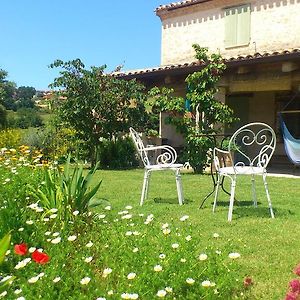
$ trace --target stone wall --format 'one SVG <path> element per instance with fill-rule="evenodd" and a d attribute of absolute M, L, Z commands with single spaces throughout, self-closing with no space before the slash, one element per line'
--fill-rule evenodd
<path fill-rule="evenodd" d="M 211 52 L 220 53 L 224 58 L 240 55 L 287 50 L 295 48 L 300 48 L 300 23 L 299 19 L 300 5 L 300 0 L 259 0 L 255 1 L 235 0 L 215 0 L 169 11 L 162 11 L 158 13 L 162 21 L 162 34 L 161 65 L 175 64 L 194 61 L 194 51 L 191 44 L 197 43 L 203 47 L 208 47 Z M 225 49 L 224 44 L 224 36 L 225 32 L 224 23 L 224 8 L 251 3 L 251 34 L 250 43 L 246 46 Z"/>

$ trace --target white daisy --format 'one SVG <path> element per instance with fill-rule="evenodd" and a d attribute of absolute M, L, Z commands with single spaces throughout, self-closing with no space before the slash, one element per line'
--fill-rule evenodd
<path fill-rule="evenodd" d="M 110 268 L 105 268 L 103 271 L 102 277 L 106 278 L 112 271 L 112 269 Z"/>
<path fill-rule="evenodd" d="M 203 287 L 210 287 L 211 286 L 211 282 L 208 280 L 203 281 L 201 284 Z"/>
<path fill-rule="evenodd" d="M 70 236 L 66 239 L 69 241 L 74 241 L 78 238 L 77 237 L 76 235 L 71 235 L 73 236 Z"/>
<path fill-rule="evenodd" d="M 241 255 L 238 253 L 237 253 L 233 252 L 235 253 L 231 253 L 227 256 L 229 256 L 229 258 L 234 259 L 240 258 Z"/>
<path fill-rule="evenodd" d="M 34 283 L 38 281 L 40 279 L 38 278 L 40 277 L 37 276 L 33 277 L 29 279 L 28 280 L 29 283 Z"/>
<path fill-rule="evenodd" d="M 60 281 L 61 279 L 61 277 L 57 276 L 59 277 L 55 277 L 53 280 L 54 283 L 56 283 Z"/>
<path fill-rule="evenodd" d="M 85 285 L 86 285 L 90 282 L 91 278 L 89 277 L 85 277 L 80 280 L 80 284 Z"/>
<path fill-rule="evenodd" d="M 133 273 L 129 273 L 127 276 L 127 279 L 131 280 L 135 278 L 136 277 L 136 273 L 132 272 Z"/>
<path fill-rule="evenodd" d="M 90 240 L 86 245 L 86 247 L 90 248 L 91 246 L 92 248 L 93 244 Z"/>
<path fill-rule="evenodd" d="M 156 297 L 162 298 L 166 296 L 167 294 L 168 293 L 164 290 L 159 290 L 156 295 L 158 296 Z"/>
<path fill-rule="evenodd" d="M 89 257 L 87 257 L 83 260 L 87 263 L 88 263 L 92 261 L 93 259 L 93 257 L 91 256 Z"/>
<path fill-rule="evenodd" d="M 196 281 L 192 278 L 187 278 L 186 281 L 188 284 L 193 285 L 195 282 Z"/>
<path fill-rule="evenodd" d="M 199 260 L 201 261 L 205 261 L 208 257 L 205 253 L 203 253 L 199 255 Z"/>
<path fill-rule="evenodd" d="M 155 265 L 153 269 L 154 269 L 155 272 L 161 272 L 163 269 L 161 265 Z"/>
<path fill-rule="evenodd" d="M 185 215 L 181 217 L 180 220 L 181 221 L 185 221 L 190 217 L 187 215 Z"/>
<path fill-rule="evenodd" d="M 61 242 L 61 237 L 58 237 L 52 240 L 51 241 L 52 244 L 57 244 Z"/>

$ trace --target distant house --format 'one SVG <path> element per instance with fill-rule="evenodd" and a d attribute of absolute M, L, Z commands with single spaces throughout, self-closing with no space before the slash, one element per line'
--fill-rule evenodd
<path fill-rule="evenodd" d="M 295 0 L 188 0 L 159 6 L 155 11 L 156 15 L 160 17 L 162 24 L 161 59 L 161 66 L 153 68 L 130 71 L 121 74 L 121 78 L 136 78 L 144 83 L 147 87 L 158 86 L 169 86 L 175 88 L 176 94 L 184 96 L 186 89 L 184 80 L 188 74 L 200 69 L 201 65 L 195 60 L 192 44 L 196 43 L 203 47 L 208 47 L 210 52 L 219 53 L 226 59 L 227 69 L 219 85 L 218 99 L 232 107 L 241 121 L 237 126 L 251 121 L 261 121 L 270 124 L 278 132 L 278 140 L 277 155 L 285 155 L 279 132 L 277 113 L 293 98 L 290 108 L 300 110 L 300 0 Z M 287 124 L 293 134 L 300 137 L 300 113 L 287 116 Z M 161 129 L 162 137 L 168 139 L 170 143 L 176 146 L 182 142 L 173 130 L 163 125 Z"/>

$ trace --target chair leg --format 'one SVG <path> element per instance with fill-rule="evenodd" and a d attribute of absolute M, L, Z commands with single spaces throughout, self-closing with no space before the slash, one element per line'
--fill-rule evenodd
<path fill-rule="evenodd" d="M 175 172 L 176 179 L 176 183 L 178 196 L 179 205 L 182 205 L 184 201 L 183 194 L 181 178 L 180 169 L 177 169 Z"/>
<path fill-rule="evenodd" d="M 270 195 L 268 190 L 268 186 L 266 178 L 267 176 L 267 174 L 263 174 L 263 180 L 266 193 L 268 204 L 271 216 L 271 218 L 274 218 L 274 215 L 271 202 Z"/>
<path fill-rule="evenodd" d="M 231 189 L 230 200 L 228 216 L 228 221 L 231 222 L 232 220 L 233 207 L 235 194 L 236 181 L 236 177 L 232 178 L 231 179 Z"/>
<path fill-rule="evenodd" d="M 140 202 L 140 206 L 142 206 L 144 202 L 146 195 L 148 187 L 149 171 L 145 170 L 143 184 L 141 198 Z"/>
<path fill-rule="evenodd" d="M 217 174 L 217 179 L 215 189 L 215 194 L 213 206 L 213 212 L 215 212 L 217 202 L 219 190 L 220 184 L 222 179 L 220 175 L 221 174 Z"/>
<path fill-rule="evenodd" d="M 252 186 L 252 194 L 254 206 L 257 207 L 257 199 L 256 190 L 255 181 L 255 177 L 252 173 L 251 177 L 253 178 L 251 178 Z"/>
<path fill-rule="evenodd" d="M 152 172 L 148 171 L 148 177 L 146 182 L 145 197 L 145 201 L 148 197 L 149 191 L 149 186 L 151 177 L 151 173 Z"/>

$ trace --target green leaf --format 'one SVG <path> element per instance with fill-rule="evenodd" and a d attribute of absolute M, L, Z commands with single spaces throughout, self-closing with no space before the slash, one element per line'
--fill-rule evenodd
<path fill-rule="evenodd" d="M 5 257 L 5 254 L 9 248 L 10 245 L 11 235 L 10 233 L 6 234 L 0 241 L 0 264 L 4 261 Z"/>

